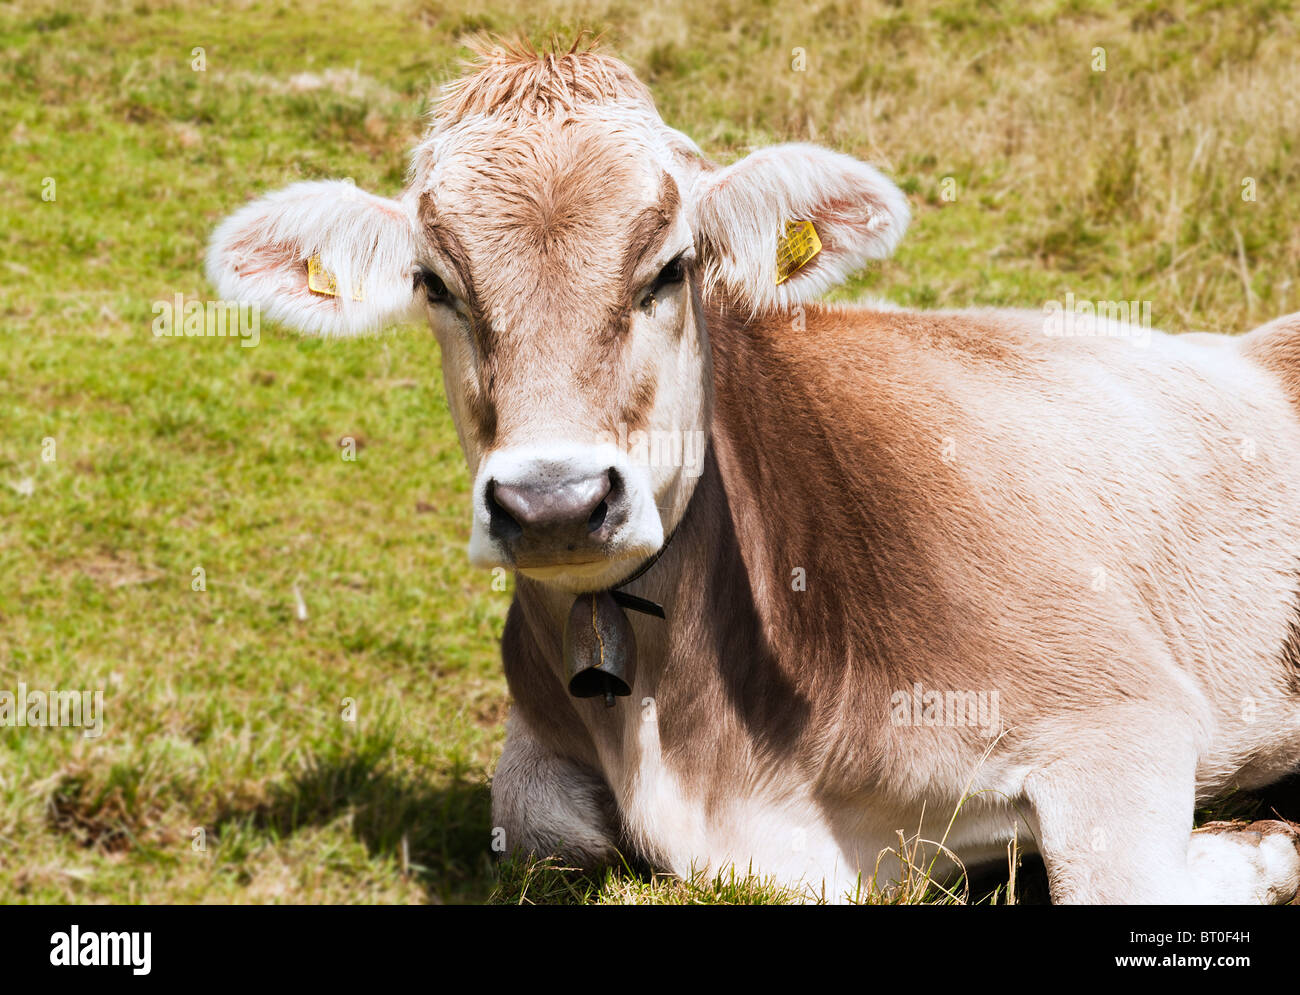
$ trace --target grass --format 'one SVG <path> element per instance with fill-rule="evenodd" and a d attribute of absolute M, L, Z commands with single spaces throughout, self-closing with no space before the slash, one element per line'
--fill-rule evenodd
<path fill-rule="evenodd" d="M 432 89 L 455 72 L 468 32 L 521 30 L 536 39 L 594 26 L 655 90 L 663 115 L 723 162 L 774 140 L 821 141 L 881 165 L 907 190 L 917 217 L 896 258 L 856 278 L 839 296 L 873 292 L 913 306 L 1039 305 L 1047 298 L 1150 300 L 1158 327 L 1239 332 L 1297 306 L 1300 265 L 1300 93 L 1293 84 L 1299 18 L 1289 2 L 1134 4 L 1049 0 L 899 4 L 755 0 L 539 2 L 522 15 L 500 0 L 292 4 L 247 0 L 216 10 L 194 1 L 0 4 L 0 108 L 5 154 L 0 193 L 0 687 L 103 688 L 106 731 L 95 740 L 61 729 L 0 729 L 0 900 L 27 902 L 770 902 L 792 897 L 745 874 L 678 883 L 626 870 L 590 881 L 545 865 L 495 867 L 487 793 L 507 705 L 496 645 L 510 595 L 465 565 L 467 476 L 441 392 L 438 354 L 429 334 L 413 327 L 354 342 L 309 342 L 268 327 L 254 350 L 227 340 L 154 339 L 153 302 L 209 296 L 200 262 L 214 223 L 252 196 L 302 178 L 346 177 L 384 194 L 397 192 Z M 926 885 L 875 900 L 951 900 Z M 343 460 L 343 438 L 357 439 L 357 459 Z"/>

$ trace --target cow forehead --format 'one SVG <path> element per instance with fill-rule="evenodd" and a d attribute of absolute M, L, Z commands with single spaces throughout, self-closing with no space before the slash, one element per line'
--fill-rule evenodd
<path fill-rule="evenodd" d="M 530 305 L 555 306 L 557 293 L 581 290 L 589 300 L 618 297 L 628 280 L 629 257 L 659 217 L 668 226 L 681 208 L 677 188 L 652 145 L 630 134 L 569 119 L 475 130 L 463 141 L 445 143 L 436 163 L 428 170 L 419 204 L 420 224 L 427 238 L 439 248 L 455 247 L 481 304 L 486 311 L 513 310 Z"/>

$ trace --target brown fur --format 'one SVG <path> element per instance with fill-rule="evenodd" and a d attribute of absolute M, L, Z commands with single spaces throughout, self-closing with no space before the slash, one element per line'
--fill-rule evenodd
<path fill-rule="evenodd" d="M 502 120 L 551 116 L 571 111 L 583 103 L 621 102 L 653 105 L 652 97 L 642 83 L 618 60 L 589 48 L 582 48 L 584 38 L 581 34 L 566 52 L 556 46 L 540 52 L 523 40 L 474 43 L 477 58 L 467 65 L 465 74 L 444 89 L 434 113 L 434 124 L 460 121 L 472 115 L 486 115 Z"/>

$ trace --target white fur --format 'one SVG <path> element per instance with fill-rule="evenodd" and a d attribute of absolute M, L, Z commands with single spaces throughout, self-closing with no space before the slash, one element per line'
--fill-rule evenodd
<path fill-rule="evenodd" d="M 1032 851 L 1036 824 L 1006 801 L 1017 795 L 1024 771 L 991 767 L 981 771 L 981 781 L 966 785 L 968 798 L 961 817 L 953 820 L 953 808 L 900 808 L 879 799 L 870 808 L 850 804 L 831 812 L 814 796 L 812 784 L 795 778 L 773 781 L 757 791 L 737 793 L 722 804 L 687 790 L 662 754 L 657 713 L 643 704 L 655 689 L 637 686 L 633 699 L 643 705 L 619 709 L 619 729 L 611 735 L 603 714 L 588 726 L 604 778 L 615 791 L 625 831 L 639 852 L 683 879 L 753 873 L 801 898 L 836 903 L 865 899 L 869 890 L 885 892 L 906 874 L 919 875 L 929 871 L 940 881 L 960 866 L 949 855 L 955 851 L 970 865 L 1005 860 L 1009 841 L 1016 840 L 1022 853 Z M 560 784 L 535 788 L 539 809 L 526 812 L 530 835 L 544 840 L 548 831 L 537 822 L 555 821 L 554 832 L 588 840 L 599 832 L 595 817 L 580 831 L 569 825 L 570 810 L 550 803 Z M 522 740 L 526 725 L 516 715 L 510 732 L 516 749 L 536 752 L 532 765 L 540 770 L 559 760 L 535 739 Z M 516 784 L 501 783 L 501 769 L 494 779 L 493 794 L 514 795 Z M 899 831 L 904 832 L 909 861 L 899 858 Z M 845 825 L 857 827 L 852 837 L 842 834 Z M 566 782 L 570 775 L 559 770 L 557 780 Z M 653 633 L 645 642 L 657 646 Z"/>
<path fill-rule="evenodd" d="M 373 196 L 346 182 L 302 182 L 254 201 L 225 220 L 214 234 L 207 255 L 207 273 L 221 298 L 256 304 L 264 315 L 305 333 L 326 336 L 349 336 L 372 330 L 419 314 L 412 281 L 416 255 L 412 204 Z M 318 253 L 324 269 L 336 277 L 339 296 L 329 297 L 308 291 L 306 261 Z"/>
<path fill-rule="evenodd" d="M 522 571 L 532 577 L 580 590 L 595 590 L 622 579 L 642 560 L 656 552 L 664 540 L 664 530 L 656 504 L 654 485 L 646 468 L 629 463 L 615 445 L 588 445 L 557 441 L 551 444 L 519 446 L 493 451 L 478 468 L 473 491 L 473 518 L 469 550 L 470 562 L 479 567 L 511 566 L 510 558 L 488 534 L 491 517 L 486 501 L 488 480 L 507 485 L 555 482 L 598 475 L 610 468 L 616 468 L 623 480 L 628 508 L 628 519 L 609 540 L 607 558 L 592 570 L 571 566 Z"/>
<path fill-rule="evenodd" d="M 720 284 L 733 298 L 750 303 L 756 310 L 788 306 L 808 300 L 837 285 L 869 261 L 891 256 L 911 220 L 907 201 L 899 189 L 874 168 L 848 156 L 808 144 L 786 144 L 759 150 L 729 167 L 700 175 L 694 194 L 697 237 L 716 251 L 705 256 L 706 290 Z M 807 267 L 778 286 L 775 281 L 778 238 L 788 220 L 811 220 L 823 243 L 823 252 Z"/>
<path fill-rule="evenodd" d="M 1194 881 L 1196 900 L 1203 903 L 1246 904 L 1274 904 L 1290 901 L 1300 889 L 1300 853 L 1295 840 L 1280 832 L 1265 835 L 1247 828 L 1226 831 L 1198 831 L 1192 835 L 1188 852 L 1188 866 Z"/>

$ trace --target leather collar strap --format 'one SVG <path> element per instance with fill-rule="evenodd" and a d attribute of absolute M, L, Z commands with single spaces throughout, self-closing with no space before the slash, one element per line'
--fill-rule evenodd
<path fill-rule="evenodd" d="M 656 552 L 629 576 L 617 584 L 611 586 L 608 590 L 616 603 L 625 608 L 664 619 L 666 615 L 663 606 L 653 601 L 633 595 L 618 589 L 628 585 L 640 578 L 650 570 L 662 556 L 677 533 L 676 527 Z"/>

